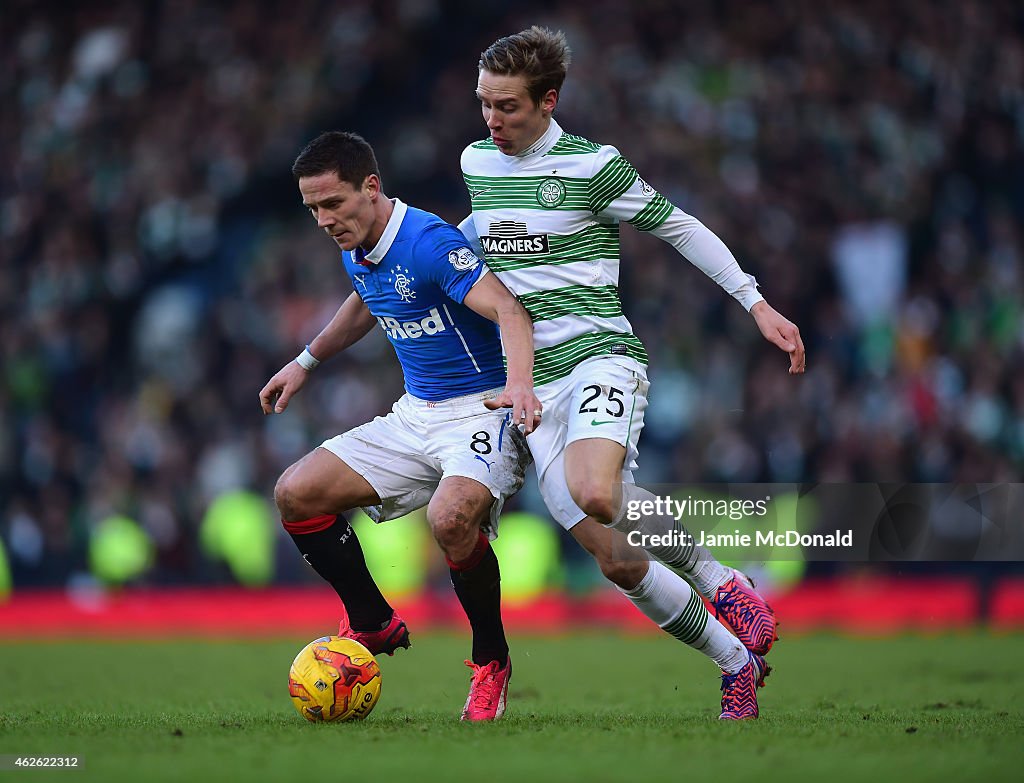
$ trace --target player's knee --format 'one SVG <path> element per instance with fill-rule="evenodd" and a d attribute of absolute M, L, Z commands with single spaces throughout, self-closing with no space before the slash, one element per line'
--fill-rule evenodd
<path fill-rule="evenodd" d="M 287 470 L 281 476 L 276 483 L 274 491 L 274 499 L 282 519 L 291 521 L 303 519 L 311 516 L 306 506 L 306 493 L 301 481 L 294 470 Z"/>
<path fill-rule="evenodd" d="M 596 557 L 599 566 L 604 577 L 623 590 L 632 590 L 642 581 L 649 567 L 647 561 L 614 560 L 610 557 Z"/>
<path fill-rule="evenodd" d="M 591 480 L 584 480 L 569 484 L 570 493 L 575 503 L 587 514 L 604 523 L 609 522 L 614 519 L 616 510 L 613 506 L 613 487 Z"/>
<path fill-rule="evenodd" d="M 479 521 L 464 508 L 456 507 L 451 507 L 429 516 L 430 526 L 435 539 L 447 555 L 451 558 L 453 552 L 457 553 L 467 548 L 471 549 L 477 540 L 479 528 Z"/>

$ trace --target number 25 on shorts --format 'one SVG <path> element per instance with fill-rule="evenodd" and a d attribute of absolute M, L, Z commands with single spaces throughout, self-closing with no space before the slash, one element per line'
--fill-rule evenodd
<path fill-rule="evenodd" d="M 611 386 L 605 387 L 596 384 L 592 384 L 584 387 L 583 391 L 585 395 L 579 409 L 580 414 L 595 414 L 594 419 L 590 422 L 592 426 L 614 423 L 624 415 L 625 409 L 622 390 Z M 605 416 L 613 418 L 603 418 Z"/>

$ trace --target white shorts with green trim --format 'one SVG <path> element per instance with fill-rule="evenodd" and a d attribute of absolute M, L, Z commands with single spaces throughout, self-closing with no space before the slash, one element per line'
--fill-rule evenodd
<path fill-rule="evenodd" d="M 568 530 L 587 516 L 572 500 L 566 483 L 564 457 L 567 445 L 578 440 L 598 438 L 611 440 L 627 448 L 621 477 L 624 482 L 633 483 L 632 470 L 637 467 L 637 445 L 643 426 L 649 386 L 645 366 L 627 356 L 603 355 L 588 359 L 578 365 L 569 376 L 538 388 L 536 392 L 544 407 L 542 424 L 527 440 L 536 465 L 542 497 L 553 518 Z"/>

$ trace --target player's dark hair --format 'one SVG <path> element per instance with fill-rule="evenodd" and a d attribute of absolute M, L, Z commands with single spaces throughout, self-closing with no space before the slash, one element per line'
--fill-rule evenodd
<path fill-rule="evenodd" d="M 351 132 L 329 131 L 322 134 L 307 144 L 297 157 L 292 167 L 292 172 L 296 180 L 303 177 L 310 177 L 332 172 L 336 173 L 340 181 L 349 183 L 356 189 L 360 188 L 367 177 L 372 174 L 380 176 L 378 165 L 372 147 L 359 135 Z"/>
<path fill-rule="evenodd" d="M 560 93 L 571 61 L 571 52 L 563 33 L 534 25 L 530 29 L 498 39 L 481 54 L 478 68 L 497 75 L 510 76 L 522 75 L 526 77 L 528 93 L 533 101 L 538 104 L 546 93 L 552 89 Z"/>

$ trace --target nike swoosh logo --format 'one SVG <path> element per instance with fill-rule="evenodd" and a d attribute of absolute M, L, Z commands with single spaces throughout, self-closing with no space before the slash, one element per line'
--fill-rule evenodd
<path fill-rule="evenodd" d="M 474 191 L 469 191 L 471 198 L 475 198 L 494 189 L 494 187 L 490 187 L 485 189 Z"/>
<path fill-rule="evenodd" d="M 612 423 L 616 423 L 617 420 L 607 420 L 603 421 L 593 420 L 591 422 L 591 426 L 597 426 Z"/>

